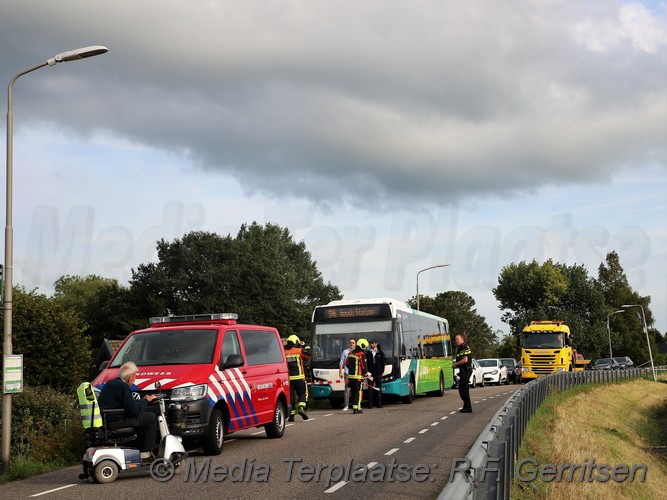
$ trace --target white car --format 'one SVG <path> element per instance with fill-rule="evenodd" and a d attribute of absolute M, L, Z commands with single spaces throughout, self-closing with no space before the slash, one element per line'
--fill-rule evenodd
<path fill-rule="evenodd" d="M 472 372 L 469 381 L 469 385 L 472 389 L 478 386 L 484 387 L 485 383 L 484 378 L 484 374 L 483 370 L 479 364 L 478 361 L 473 358 L 472 361 Z M 454 372 L 454 380 L 456 385 L 458 385 L 459 377 L 459 369 L 455 367 Z"/>
<path fill-rule="evenodd" d="M 479 364 L 484 372 L 484 380 L 488 383 L 500 385 L 504 383 L 509 385 L 509 378 L 507 369 L 499 359 L 490 358 L 488 359 L 482 359 L 478 360 Z"/>

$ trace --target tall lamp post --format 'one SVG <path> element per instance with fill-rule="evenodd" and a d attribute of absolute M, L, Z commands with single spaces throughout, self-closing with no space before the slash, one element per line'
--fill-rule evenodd
<path fill-rule="evenodd" d="M 607 315 L 607 327 L 609 339 L 609 346 L 610 358 L 613 358 L 612 347 L 610 328 L 610 316 L 621 313 L 625 313 L 625 310 L 621 309 L 616 311 L 615 311 Z"/>
<path fill-rule="evenodd" d="M 13 238 L 12 213 L 13 137 L 12 94 L 14 82 L 20 77 L 48 65 L 52 66 L 58 63 L 78 60 L 106 53 L 108 49 L 103 46 L 90 46 L 61 53 L 35 66 L 18 73 L 11 79 L 8 88 L 7 115 L 6 176 L 6 216 L 5 239 L 4 283 L 3 294 L 3 322 L 4 326 L 3 347 L 3 354 L 5 361 L 8 355 L 12 355 L 12 326 L 13 296 Z M 4 472 L 8 472 L 10 467 L 11 413 L 12 395 L 4 392 L 4 373 L 3 376 L 2 419 L 2 449 L 1 457 Z M 3 359 L 3 369 L 6 367 Z"/>
<path fill-rule="evenodd" d="M 417 272 L 416 279 L 416 303 L 418 312 L 420 310 L 419 305 L 419 274 L 425 271 L 431 270 L 432 269 L 446 267 L 450 266 L 450 264 L 438 264 L 440 265 L 435 265 L 421 270 Z"/>
<path fill-rule="evenodd" d="M 642 314 L 643 329 L 646 337 L 648 349 L 654 381 L 657 381 L 653 358 L 651 349 L 646 320 L 643 306 L 638 304 L 627 304 L 620 307 L 625 308 L 640 307 Z"/>

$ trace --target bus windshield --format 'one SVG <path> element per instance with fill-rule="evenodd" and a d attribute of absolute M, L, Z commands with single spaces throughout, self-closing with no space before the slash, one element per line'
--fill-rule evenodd
<path fill-rule="evenodd" d="M 323 367 L 328 366 L 337 367 L 343 350 L 347 348 L 350 337 L 356 340 L 363 338 L 369 341 L 375 340 L 380 346 L 388 361 L 392 356 L 393 346 L 392 323 L 391 319 L 383 321 L 376 321 L 353 323 L 337 323 L 315 324 L 312 340 L 313 361 L 315 366 Z"/>
<path fill-rule="evenodd" d="M 525 348 L 547 348 L 558 349 L 564 347 L 562 333 L 530 333 L 522 335 L 522 346 Z"/>
<path fill-rule="evenodd" d="M 126 341 L 110 365 L 111 368 L 119 367 L 127 361 L 132 361 L 139 367 L 144 366 L 186 364 L 207 364 L 212 362 L 217 338 L 217 330 L 160 330 L 158 331 L 134 334 Z"/>

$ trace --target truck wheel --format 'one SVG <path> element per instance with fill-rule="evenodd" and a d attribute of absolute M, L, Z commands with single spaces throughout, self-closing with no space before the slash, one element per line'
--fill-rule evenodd
<path fill-rule="evenodd" d="M 119 470 L 118 465 L 112 460 L 106 459 L 108 460 L 103 460 L 95 467 L 94 472 L 94 477 L 97 482 L 103 484 L 110 483 L 116 480 L 118 476 Z"/>
<path fill-rule="evenodd" d="M 279 438 L 283 436 L 285 430 L 286 412 L 285 404 L 281 401 L 277 401 L 274 413 L 273 419 L 271 423 L 264 426 L 266 433 L 269 438 Z"/>
<path fill-rule="evenodd" d="M 222 413 L 218 408 L 213 409 L 209 423 L 209 434 L 202 446 L 206 455 L 218 455 L 222 452 L 224 440 L 224 435 L 225 425 Z"/>

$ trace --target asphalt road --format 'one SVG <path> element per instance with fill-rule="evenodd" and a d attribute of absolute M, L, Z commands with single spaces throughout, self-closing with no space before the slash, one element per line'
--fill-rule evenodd
<path fill-rule="evenodd" d="M 480 433 L 502 405 L 519 386 L 472 388 L 473 414 L 458 413 L 461 403 L 456 390 L 447 391 L 442 398 L 418 397 L 413 404 L 389 403 L 382 409 L 365 410 L 361 415 L 335 410 L 312 410 L 308 421 L 298 420 L 289 426 L 282 439 L 268 440 L 262 428 L 230 434 L 219 457 L 207 457 L 195 450 L 192 457 L 172 479 L 166 482 L 158 482 L 147 472 L 122 476 L 113 483 L 102 485 L 78 480 L 80 466 L 73 467 L 0 486 L 0 497 L 58 499 L 87 498 L 236 498 L 243 499 L 272 498 L 346 498 L 420 499 L 437 497 L 447 483 L 453 459 L 464 457 Z"/>

